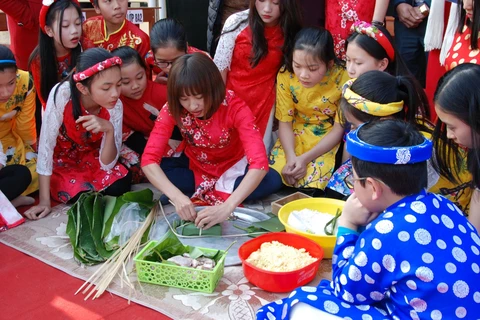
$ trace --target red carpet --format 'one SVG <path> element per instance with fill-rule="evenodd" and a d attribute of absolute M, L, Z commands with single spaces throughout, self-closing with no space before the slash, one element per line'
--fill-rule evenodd
<path fill-rule="evenodd" d="M 87 319 L 91 320 L 102 319 L 132 319 L 136 320 L 147 319 L 158 319 L 162 320 L 170 318 L 156 311 L 132 302 L 129 305 L 127 300 L 105 291 L 100 299 L 84 301 L 84 296 L 80 294 L 75 296 L 74 294 L 84 282 L 25 254 L 0 243 L 0 299 L 2 307 L 0 313 L 0 319 L 13 319 L 17 320 L 30 319 L 40 320 L 47 319 L 51 320 L 64 319 L 74 320 Z M 23 213 L 28 207 L 21 207 L 19 211 Z M 52 206 L 58 205 L 52 202 Z M 35 198 L 38 203 L 38 197 Z"/>
<path fill-rule="evenodd" d="M 155 311 L 134 303 L 128 304 L 127 300 L 107 292 L 97 300 L 84 301 L 84 295 L 73 295 L 83 282 L 35 259 L 0 243 L 0 277 L 1 281 L 0 300 L 2 302 L 1 319 L 47 319 L 51 320 L 60 319 L 149 319 L 171 319 Z"/>

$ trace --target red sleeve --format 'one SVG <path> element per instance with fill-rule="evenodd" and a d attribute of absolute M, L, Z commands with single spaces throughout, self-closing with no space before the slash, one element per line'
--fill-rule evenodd
<path fill-rule="evenodd" d="M 139 29 L 140 33 L 141 31 L 140 36 L 142 40 L 142 42 L 138 48 L 137 50 L 142 58 L 145 58 L 150 49 L 150 39 L 148 35 L 141 30 Z"/>
<path fill-rule="evenodd" d="M 43 99 L 41 92 L 41 72 L 39 64 L 39 57 L 37 56 L 33 61 L 32 59 L 31 67 L 31 71 L 34 82 L 34 86 L 38 97 L 41 103 L 44 110 L 45 110 L 46 104 L 46 99 Z"/>
<path fill-rule="evenodd" d="M 141 166 L 143 167 L 153 163 L 159 164 L 168 146 L 168 141 L 172 134 L 175 125 L 175 121 L 173 117 L 170 113 L 168 109 L 168 105 L 166 103 L 161 110 L 155 122 L 154 128 L 150 134 L 148 141 L 143 154 L 141 158 Z"/>
<path fill-rule="evenodd" d="M 33 1 L 19 0 L 14 1 L 10 0 L 0 0 L 0 9 L 6 14 L 15 20 L 16 24 L 21 23 L 25 29 L 27 28 L 38 33 L 39 23 L 39 11 L 41 7 L 41 1 L 36 1 L 40 3 L 35 4 L 35 10 L 32 9 L 33 5 L 28 3 Z"/>
<path fill-rule="evenodd" d="M 155 64 L 155 59 L 152 50 L 149 50 L 146 56 L 145 55 L 145 59 L 146 65 L 151 69 L 149 70 L 153 72 L 153 76 L 154 75 L 158 74 L 163 71 L 158 67 Z"/>
<path fill-rule="evenodd" d="M 255 124 L 254 117 L 250 109 L 243 100 L 235 96 L 230 99 L 228 108 L 232 111 L 231 115 L 233 118 L 234 127 L 238 130 L 240 140 L 241 140 L 249 165 L 249 169 L 255 169 L 268 170 L 269 166 L 263 139 L 258 128 Z M 227 95 L 232 94 L 227 92 Z"/>

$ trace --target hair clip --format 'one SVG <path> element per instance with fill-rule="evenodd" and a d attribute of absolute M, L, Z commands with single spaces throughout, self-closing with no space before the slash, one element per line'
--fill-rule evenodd
<path fill-rule="evenodd" d="M 387 55 L 392 62 L 395 57 L 395 51 L 392 44 L 382 31 L 377 28 L 377 26 L 371 24 L 364 21 L 356 21 L 351 27 L 351 31 L 366 35 L 371 38 L 375 40 L 383 47 L 387 54 Z"/>

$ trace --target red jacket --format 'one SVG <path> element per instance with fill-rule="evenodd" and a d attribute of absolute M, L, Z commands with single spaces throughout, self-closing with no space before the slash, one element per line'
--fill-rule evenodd
<path fill-rule="evenodd" d="M 28 70 L 28 60 L 32 52 L 38 43 L 39 30 L 39 13 L 42 6 L 42 0 L 0 0 L 0 8 L 7 16 L 7 20 L 11 43 L 11 48 L 16 58 L 18 67 L 24 70 Z"/>

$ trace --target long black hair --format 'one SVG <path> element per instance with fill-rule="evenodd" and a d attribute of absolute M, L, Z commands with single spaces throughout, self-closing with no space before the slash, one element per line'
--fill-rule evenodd
<path fill-rule="evenodd" d="M 179 51 L 187 53 L 188 46 L 186 34 L 185 29 L 182 23 L 176 19 L 170 18 L 166 18 L 158 21 L 154 24 L 150 32 L 150 42 L 151 48 L 154 54 L 157 49 L 162 48 L 173 46 Z"/>
<path fill-rule="evenodd" d="M 366 72 L 356 79 L 350 88 L 354 92 L 364 98 L 376 103 L 385 104 L 402 101 L 404 102 L 404 108 L 398 113 L 391 115 L 391 117 L 406 121 L 417 127 L 418 130 L 432 133 L 431 125 L 429 126 L 425 119 L 429 117 L 429 107 L 428 100 L 423 89 L 413 77 L 409 76 L 393 76 L 388 73 L 377 70 Z M 343 116 L 347 112 L 361 122 L 368 122 L 379 119 L 380 117 L 369 114 L 358 109 L 348 103 L 346 99 L 342 97 L 340 104 Z"/>
<path fill-rule="evenodd" d="M 91 48 L 81 53 L 77 60 L 77 63 L 74 71 L 71 71 L 67 78 L 61 81 L 60 85 L 56 88 L 55 93 L 55 97 L 54 101 L 56 101 L 56 97 L 58 89 L 61 84 L 68 81 L 70 86 L 73 116 L 76 121 L 81 115 L 81 94 L 77 88 L 76 83 L 73 79 L 73 74 L 76 72 L 83 71 L 93 66 L 98 63 L 110 58 L 114 57 L 112 53 L 102 48 Z M 82 84 L 90 90 L 92 81 L 102 72 L 100 72 L 80 82 Z"/>
<path fill-rule="evenodd" d="M 468 170 L 472 174 L 474 185 L 480 188 L 480 92 L 475 84 L 480 82 L 480 66 L 475 64 L 466 63 L 458 66 L 449 71 L 440 79 L 434 95 L 434 104 L 444 112 L 452 115 L 468 125 L 471 129 L 471 134 L 472 148 L 468 150 L 467 160 Z M 435 156 L 433 163 L 435 169 L 451 181 L 456 183 L 460 169 L 461 162 L 458 146 L 454 141 L 448 139 L 446 125 L 438 118 L 433 135 L 435 150 Z"/>
<path fill-rule="evenodd" d="M 361 34 L 355 31 L 348 37 L 345 46 L 347 50 L 349 44 L 355 43 L 359 47 L 365 51 L 371 56 L 377 60 L 388 59 L 388 65 L 386 69 L 387 72 L 395 76 L 401 75 L 410 77 L 411 73 L 405 63 L 395 46 L 395 43 L 391 35 L 385 27 L 379 26 L 374 26 L 382 32 L 391 44 L 394 50 L 394 60 L 391 60 L 386 51 L 380 44 L 378 41 L 369 36 L 365 34 Z"/>
<path fill-rule="evenodd" d="M 328 66 L 329 62 L 333 60 L 336 65 L 344 65 L 344 62 L 337 58 L 334 51 L 334 45 L 333 38 L 330 32 L 323 28 L 309 27 L 300 30 L 295 37 L 294 45 L 289 55 L 289 63 L 285 65 L 287 70 L 293 73 L 293 52 L 297 50 L 306 51 L 313 57 L 324 63 Z"/>
<path fill-rule="evenodd" d="M 471 30 L 470 39 L 470 45 L 472 50 L 476 50 L 479 49 L 478 43 L 478 39 L 480 31 L 480 2 L 478 1 L 472 1 L 473 9 L 473 16 L 469 24 Z M 463 33 L 463 29 L 465 25 L 466 17 L 466 12 L 463 8 L 463 1 L 457 1 L 460 19 L 459 19 L 457 28 L 457 32 Z"/>
<path fill-rule="evenodd" d="M 54 44 L 54 38 L 49 36 L 41 30 L 39 32 L 39 43 L 32 53 L 29 60 L 29 69 L 31 72 L 31 63 L 38 57 L 41 70 L 40 75 L 40 89 L 38 93 L 44 101 L 46 101 L 51 90 L 60 80 L 58 74 L 58 64 L 56 52 Z M 46 26 L 53 27 L 53 23 L 57 20 L 57 25 L 59 32 L 60 41 L 62 41 L 62 22 L 65 10 L 71 6 L 75 8 L 78 13 L 80 19 L 82 19 L 82 14 L 78 3 L 72 0 L 58 0 L 51 5 L 46 16 Z M 81 52 L 81 46 L 80 43 L 75 48 L 71 50 L 71 54 L 70 71 L 76 63 L 77 59 Z"/>
<path fill-rule="evenodd" d="M 297 0 L 280 0 L 280 15 L 279 22 L 284 38 L 284 42 L 282 47 L 283 59 L 283 64 L 287 65 L 291 64 L 291 54 L 294 44 L 294 40 L 295 36 L 302 26 L 302 14 Z M 266 40 L 264 31 L 265 25 L 257 11 L 255 4 L 256 0 L 250 0 L 248 21 L 252 34 L 252 50 L 250 56 L 250 63 L 252 68 L 256 67 L 259 63 L 268 53 L 268 44 Z M 243 20 L 229 30 L 225 30 L 222 34 L 224 34 L 235 31 L 246 20 Z"/>

